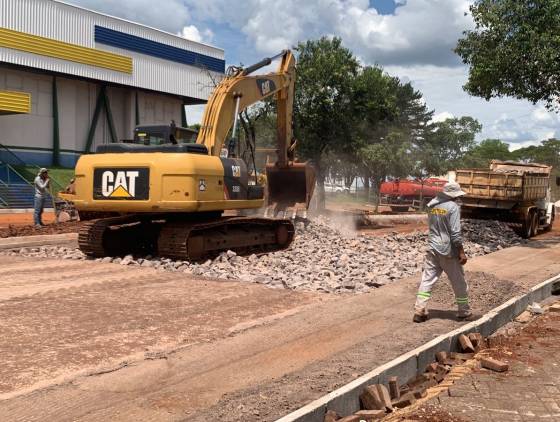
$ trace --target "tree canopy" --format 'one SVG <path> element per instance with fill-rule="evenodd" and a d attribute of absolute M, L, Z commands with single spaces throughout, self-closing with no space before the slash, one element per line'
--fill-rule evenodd
<path fill-rule="evenodd" d="M 549 109 L 558 107 L 558 99 L 560 92 L 560 0 L 477 0 L 470 8 L 475 24 L 475 29 L 465 32 L 463 38 L 459 40 L 455 51 L 469 67 L 469 77 L 464 89 L 470 94 L 487 99 L 506 96 L 529 100 L 535 103 L 543 100 Z"/>
<path fill-rule="evenodd" d="M 528 162 L 535 162 L 552 166 L 558 169 L 560 165 L 560 140 L 552 138 L 543 141 L 538 145 L 534 145 L 518 149 L 512 152 L 512 159 Z"/>

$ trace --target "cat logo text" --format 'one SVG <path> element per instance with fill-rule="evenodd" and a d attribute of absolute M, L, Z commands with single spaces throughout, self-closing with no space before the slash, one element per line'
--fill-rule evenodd
<path fill-rule="evenodd" d="M 148 169 L 144 168 L 110 169 L 105 168 L 103 169 L 95 169 L 94 174 L 94 199 L 129 200 L 148 199 L 149 175 Z"/>

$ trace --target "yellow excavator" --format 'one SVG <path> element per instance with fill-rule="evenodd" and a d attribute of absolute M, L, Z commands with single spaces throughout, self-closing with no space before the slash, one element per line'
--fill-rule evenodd
<path fill-rule="evenodd" d="M 86 254 L 93 257 L 122 255 L 130 253 L 153 253 L 174 259 L 199 260 L 229 249 L 241 253 L 265 252 L 286 248 L 294 238 L 294 227 L 291 217 L 300 209 L 307 210 L 315 184 L 315 173 L 311 164 L 295 162 L 292 128 L 295 70 L 295 59 L 291 51 L 286 50 L 278 55 L 245 68 L 237 67 L 231 68 L 209 98 L 198 135 L 195 143 L 148 145 L 114 143 L 97 146 L 96 154 L 82 155 L 75 166 L 74 192 L 60 195 L 65 199 L 74 203 L 82 218 L 88 220 L 79 232 L 79 247 Z M 259 183 L 255 169 L 249 174 L 248 165 L 243 159 L 235 157 L 235 139 L 240 113 L 254 103 L 274 96 L 277 107 L 277 161 L 266 166 L 266 187 Z M 269 63 L 280 58 L 279 70 L 263 75 L 251 75 Z M 246 210 L 266 209 L 266 214 L 240 215 Z M 268 204 L 263 203 L 267 189 Z M 265 215 L 277 216 L 268 219 Z"/>

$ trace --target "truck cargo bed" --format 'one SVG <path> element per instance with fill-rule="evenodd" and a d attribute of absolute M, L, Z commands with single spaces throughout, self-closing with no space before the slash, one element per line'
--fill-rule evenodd
<path fill-rule="evenodd" d="M 546 198 L 549 185 L 549 181 L 550 167 L 546 166 L 525 165 L 521 164 L 516 165 L 494 161 L 489 169 L 461 169 L 456 172 L 456 181 L 460 184 L 462 189 L 467 193 L 467 197 L 473 198 L 499 200 L 525 202 L 538 200 Z"/>

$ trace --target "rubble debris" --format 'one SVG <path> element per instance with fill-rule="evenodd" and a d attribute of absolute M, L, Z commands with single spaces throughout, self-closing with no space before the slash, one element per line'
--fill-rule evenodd
<path fill-rule="evenodd" d="M 364 409 L 369 410 L 385 410 L 385 407 L 374 384 L 364 388 L 364 390 L 360 396 L 360 400 Z"/>
<path fill-rule="evenodd" d="M 462 350 L 465 351 L 474 353 L 475 349 L 472 343 L 469 338 L 465 335 L 461 334 L 458 339 Z"/>
<path fill-rule="evenodd" d="M 435 379 L 438 383 L 442 382 L 445 377 L 445 376 L 449 371 L 446 367 L 440 364 L 438 367 L 437 371 L 435 373 Z"/>
<path fill-rule="evenodd" d="M 406 394 L 411 391 L 410 387 L 406 384 L 399 388 L 400 395 L 402 396 Z"/>
<path fill-rule="evenodd" d="M 415 399 L 420 400 L 418 399 L 425 398 L 427 395 L 427 389 L 425 388 L 420 388 L 422 389 L 417 389 L 413 392 Z"/>
<path fill-rule="evenodd" d="M 479 351 L 484 345 L 482 334 L 477 332 L 473 332 L 468 334 L 468 337 L 471 342 L 475 348 L 475 351 Z"/>
<path fill-rule="evenodd" d="M 110 262 L 128 266 L 139 266 L 184 273 L 211 278 L 246 281 L 263 284 L 273 288 L 283 288 L 295 290 L 309 290 L 332 293 L 363 293 L 405 277 L 420 273 L 427 244 L 427 233 L 418 231 L 411 233 L 391 233 L 384 236 L 374 237 L 357 233 L 349 235 L 333 228 L 331 222 L 325 217 L 319 217 L 313 221 L 296 223 L 296 237 L 290 248 L 273 253 L 258 255 L 240 256 L 230 251 L 203 262 L 176 261 L 166 258 L 147 256 L 104 257 L 95 260 L 102 262 Z M 464 248 L 469 257 L 487 254 L 511 246 L 526 243 L 506 225 L 498 222 L 477 220 L 463 220 Z M 16 251 L 5 251 L 0 253 L 41 258 L 86 259 L 81 250 L 57 246 L 46 246 L 33 248 L 22 248 Z"/>
<path fill-rule="evenodd" d="M 461 353 L 451 352 L 450 357 L 452 359 L 464 361 L 466 361 L 473 358 L 474 357 L 474 353 Z"/>
<path fill-rule="evenodd" d="M 532 318 L 532 314 L 528 311 L 527 310 L 523 312 L 514 319 L 514 321 L 521 323 L 525 323 L 529 322 Z"/>
<path fill-rule="evenodd" d="M 434 362 L 433 362 L 426 367 L 425 372 L 435 373 L 437 371 L 438 367 L 438 363 Z"/>
<path fill-rule="evenodd" d="M 499 360 L 487 357 L 485 357 L 481 359 L 481 366 L 484 368 L 498 372 L 504 372 L 508 370 L 510 366 L 506 363 Z"/>
<path fill-rule="evenodd" d="M 560 312 L 560 303 L 557 303 L 552 305 L 547 309 L 551 312 Z"/>
<path fill-rule="evenodd" d="M 527 307 L 528 311 L 532 314 L 543 314 L 544 312 L 544 310 L 538 303 L 534 302 L 532 304 Z"/>
<path fill-rule="evenodd" d="M 337 422 L 360 422 L 360 417 L 356 415 L 349 415 L 351 416 L 346 416 L 343 418 L 338 420 Z"/>
<path fill-rule="evenodd" d="M 458 361 L 449 357 L 444 360 L 443 365 L 449 366 L 450 367 L 455 366 L 458 362 Z"/>
<path fill-rule="evenodd" d="M 354 414 L 362 419 L 359 420 L 363 420 L 367 422 L 383 418 L 383 417 L 386 413 L 382 410 L 361 410 L 357 412 Z"/>
<path fill-rule="evenodd" d="M 393 406 L 396 408 L 403 408 L 411 405 L 415 403 L 416 402 L 416 398 L 412 392 L 408 392 L 403 395 L 397 400 L 393 402 Z"/>
<path fill-rule="evenodd" d="M 381 384 L 374 384 L 366 387 L 360 397 L 363 407 L 367 410 L 381 410 L 391 412 L 393 409 L 389 392 L 385 386 Z"/>
<path fill-rule="evenodd" d="M 385 410 L 392 413 L 393 409 L 389 392 L 386 386 L 379 383 L 376 387 L 383 402 L 385 406 Z"/>
<path fill-rule="evenodd" d="M 338 420 L 337 422 L 360 422 L 360 416 L 354 415 L 349 415 Z"/>
<path fill-rule="evenodd" d="M 447 353 L 448 352 L 442 351 L 436 353 L 436 359 L 438 363 L 443 364 L 444 364 L 445 360 L 448 358 Z"/>
<path fill-rule="evenodd" d="M 335 422 L 339 420 L 339 415 L 333 410 L 328 410 L 326 413 L 324 418 L 324 422 Z"/>
<path fill-rule="evenodd" d="M 400 392 L 398 384 L 398 378 L 395 376 L 391 377 L 390 377 L 388 381 L 389 387 L 390 396 L 392 400 L 399 399 L 400 397 Z"/>

